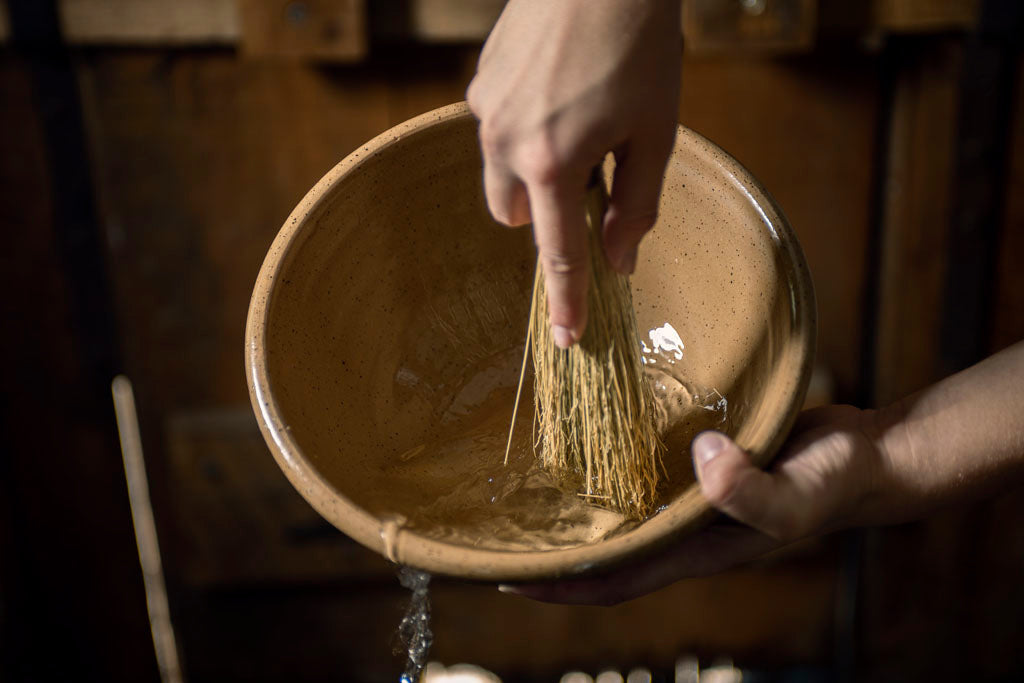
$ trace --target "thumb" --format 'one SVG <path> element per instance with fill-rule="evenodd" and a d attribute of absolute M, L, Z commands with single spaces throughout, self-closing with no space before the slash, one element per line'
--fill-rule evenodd
<path fill-rule="evenodd" d="M 800 502 L 794 491 L 779 478 L 752 465 L 748 455 L 725 435 L 713 430 L 699 434 L 692 446 L 694 465 L 705 498 L 721 512 L 780 541 L 794 540 L 799 536 Z"/>

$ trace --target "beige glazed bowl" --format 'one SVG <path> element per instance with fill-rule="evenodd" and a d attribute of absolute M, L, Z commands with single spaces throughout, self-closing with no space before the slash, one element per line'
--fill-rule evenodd
<path fill-rule="evenodd" d="M 806 392 L 815 342 L 815 305 L 809 274 L 795 236 L 773 200 L 734 159 L 694 132 L 681 127 L 667 171 L 658 223 L 643 243 L 632 284 L 647 366 L 666 411 L 666 481 L 659 511 L 644 522 L 628 522 L 548 486 L 531 467 L 531 398 L 527 393 L 510 465 L 502 463 L 528 317 L 535 253 L 529 229 L 510 230 L 495 223 L 485 207 L 476 123 L 462 103 L 419 116 L 381 135 L 347 157 L 318 182 L 288 218 L 266 257 L 252 296 L 246 332 L 246 370 L 253 407 L 274 457 L 297 490 L 332 524 L 362 544 L 396 561 L 434 572 L 480 580 L 540 580 L 602 570 L 654 551 L 695 528 L 709 511 L 694 482 L 688 443 L 700 429 L 717 428 L 729 433 L 763 466 L 775 454 L 796 417 Z"/>

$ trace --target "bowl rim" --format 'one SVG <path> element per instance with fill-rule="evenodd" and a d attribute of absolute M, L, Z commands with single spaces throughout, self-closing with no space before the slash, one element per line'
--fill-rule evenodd
<path fill-rule="evenodd" d="M 473 117 L 465 102 L 458 102 L 425 113 L 390 128 L 347 155 L 313 186 L 290 214 L 271 245 L 257 277 L 248 310 L 245 337 L 245 369 L 251 403 L 264 438 L 280 468 L 300 494 L 330 523 L 363 545 L 397 563 L 413 566 L 434 573 L 481 581 L 536 581 L 604 571 L 659 551 L 674 540 L 709 521 L 715 511 L 703 498 L 696 483 L 660 512 L 630 531 L 596 543 L 563 549 L 522 551 L 471 548 L 425 537 L 394 522 L 386 522 L 362 509 L 321 476 L 294 439 L 272 391 L 266 360 L 267 318 L 275 291 L 277 276 L 291 249 L 300 243 L 306 217 L 314 213 L 339 180 L 408 136 L 440 124 Z M 715 162 L 734 165 L 733 174 L 763 212 L 767 228 L 773 228 L 790 272 L 790 289 L 806 303 L 802 310 L 795 310 L 800 370 L 795 384 L 789 390 L 787 408 L 770 431 L 771 435 L 757 462 L 763 467 L 780 448 L 799 413 L 808 388 L 816 345 L 816 306 L 810 274 L 800 246 L 788 222 L 775 200 L 740 163 L 708 139 L 680 125 L 677 133 L 694 137 L 717 155 Z"/>

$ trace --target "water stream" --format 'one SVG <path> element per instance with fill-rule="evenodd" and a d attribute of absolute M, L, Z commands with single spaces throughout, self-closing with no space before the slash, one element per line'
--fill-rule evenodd
<path fill-rule="evenodd" d="M 431 627 L 431 611 L 428 591 L 431 574 L 405 566 L 401 566 L 397 572 L 401 585 L 411 591 L 410 601 L 399 626 L 397 635 L 400 642 L 395 648 L 395 655 L 405 654 L 407 659 L 404 670 L 399 680 L 400 683 L 418 683 L 423 670 L 426 665 L 433 638 Z"/>

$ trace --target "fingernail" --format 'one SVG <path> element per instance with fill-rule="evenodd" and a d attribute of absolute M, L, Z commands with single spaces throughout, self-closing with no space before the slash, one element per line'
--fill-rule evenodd
<path fill-rule="evenodd" d="M 513 594 L 517 593 L 517 592 L 514 586 L 507 584 L 499 584 L 498 588 L 499 592 L 509 594 Z"/>
<path fill-rule="evenodd" d="M 634 248 L 621 256 L 620 258 L 618 270 L 624 274 L 632 274 L 635 270 L 638 257 L 638 248 Z"/>
<path fill-rule="evenodd" d="M 724 450 L 727 446 L 727 442 L 724 436 L 717 432 L 709 431 L 698 436 L 693 445 L 694 454 L 699 466 L 704 466 Z"/>
<path fill-rule="evenodd" d="M 559 325 L 552 325 L 552 331 L 556 345 L 564 349 L 571 347 L 576 341 L 575 336 L 569 328 Z"/>

